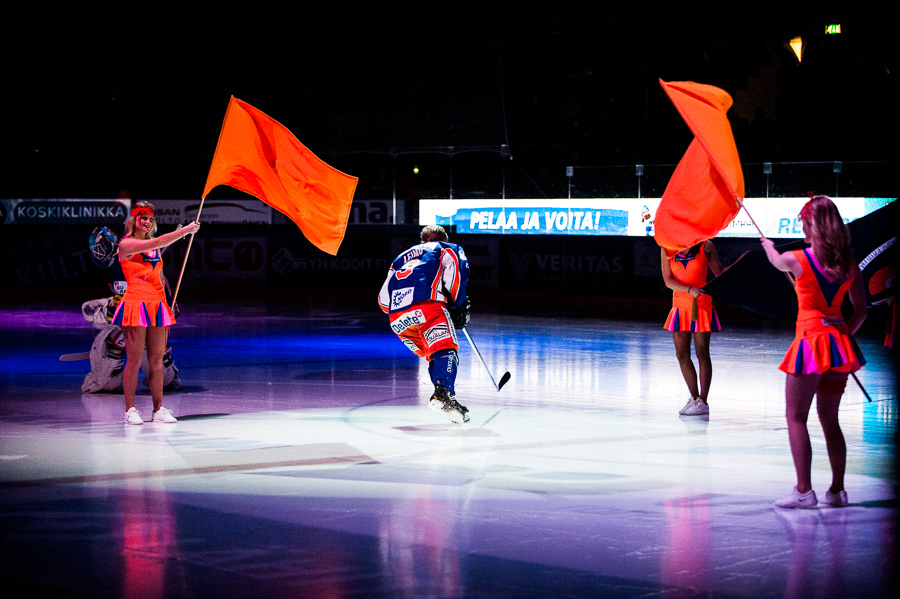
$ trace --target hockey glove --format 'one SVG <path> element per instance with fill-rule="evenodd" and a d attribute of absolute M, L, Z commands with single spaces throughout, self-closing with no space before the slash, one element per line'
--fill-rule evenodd
<path fill-rule="evenodd" d="M 454 326 L 455 328 L 460 329 L 466 327 L 470 320 L 470 312 L 471 304 L 470 300 L 467 296 L 459 305 L 449 304 L 448 303 L 447 308 Z"/>

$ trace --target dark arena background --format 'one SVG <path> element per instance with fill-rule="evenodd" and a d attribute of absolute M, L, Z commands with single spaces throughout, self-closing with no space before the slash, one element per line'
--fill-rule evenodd
<path fill-rule="evenodd" d="M 713 378 L 707 417 L 678 415 L 688 394 L 664 323 L 672 298 L 662 279 L 659 248 L 650 235 L 517 234 L 448 230 L 470 260 L 471 335 L 485 363 L 461 334 L 456 396 L 470 409 L 471 421 L 456 425 L 427 407 L 433 388 L 426 366 L 395 337 L 375 300 L 393 257 L 419 240 L 420 200 L 580 202 L 603 197 L 627 210 L 659 198 L 693 137 L 659 81 L 692 81 L 722 88 L 735 100 L 728 114 L 745 177 L 746 195 L 776 211 L 811 192 L 878 208 L 885 260 L 896 262 L 898 109 L 896 24 L 880 2 L 813 2 L 725 5 L 712 2 L 524 5 L 492 0 L 478 3 L 354 3 L 202 9 L 194 6 L 71 10 L 23 8 L 3 21 L 0 157 L 0 580 L 8 589 L 61 597 L 888 597 L 897 586 L 896 352 L 884 344 L 895 313 L 892 262 L 856 338 L 868 363 L 848 385 L 839 410 L 847 447 L 847 508 L 777 509 L 772 506 L 796 481 L 785 421 L 785 375 L 777 367 L 794 336 L 794 305 L 770 314 L 716 298 L 723 330 L 712 335 Z M 195 217 L 231 95 L 274 117 L 326 163 L 359 179 L 345 237 L 335 257 L 320 251 L 285 217 L 249 195 L 221 185 L 207 196 L 193 244 L 172 244 L 163 257 L 172 284 L 185 268 L 169 343 L 182 387 L 165 391 L 164 402 L 179 422 L 126 426 L 122 391 L 81 393 L 96 331 L 82 314 L 82 303 L 110 296 L 108 271 L 92 259 L 87 240 L 96 226 L 109 226 L 118 236 L 132 202 L 152 201 L 163 234 Z M 813 485 L 823 499 L 831 475 L 821 428 L 812 413 Z M 761 248 L 757 234 L 715 238 L 723 266 Z M 733 285 L 739 294 L 775 297 L 764 271 L 749 271 Z M 151 394 L 140 376 L 136 403 L 149 421 Z M 777 244 L 800 242 L 793 211 Z M 498 393 L 490 379 L 512 375 Z"/>

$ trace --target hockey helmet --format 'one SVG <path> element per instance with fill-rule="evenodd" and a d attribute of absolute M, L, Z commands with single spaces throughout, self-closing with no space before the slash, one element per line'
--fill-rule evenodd
<path fill-rule="evenodd" d="M 96 227 L 91 234 L 89 240 L 89 245 L 92 256 L 100 263 L 105 266 L 109 266 L 113 259 L 117 251 L 117 237 L 108 227 Z"/>

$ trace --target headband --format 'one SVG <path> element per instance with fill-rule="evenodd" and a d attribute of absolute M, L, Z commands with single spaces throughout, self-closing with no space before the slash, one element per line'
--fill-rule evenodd
<path fill-rule="evenodd" d="M 144 206 L 138 206 L 133 208 L 130 213 L 132 217 L 136 217 L 145 214 L 154 215 L 154 210 L 148 207 Z"/>
<path fill-rule="evenodd" d="M 801 209 L 798 217 L 802 220 L 806 218 L 809 212 L 811 202 L 818 197 L 814 193 L 810 191 L 808 195 L 809 200 L 807 202 Z"/>

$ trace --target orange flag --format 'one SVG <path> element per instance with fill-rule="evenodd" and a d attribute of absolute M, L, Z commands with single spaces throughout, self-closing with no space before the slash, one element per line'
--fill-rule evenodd
<path fill-rule="evenodd" d="M 335 256 L 345 234 L 353 197 L 358 179 L 341 172 L 324 163 L 294 137 L 288 129 L 267 115 L 246 103 L 231 96 L 202 198 L 218 185 L 228 185 L 254 196 L 282 213 L 293 221 L 316 247 Z"/>
<path fill-rule="evenodd" d="M 732 221 L 741 207 L 737 199 L 744 197 L 744 182 L 740 160 L 726 113 L 733 103 L 728 93 L 716 87 L 690 82 L 665 82 L 659 81 L 694 135 L 693 141 L 677 166 L 665 190 L 654 220 L 656 242 L 670 256 L 703 240 L 713 238 Z"/>

